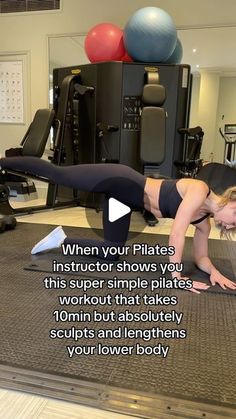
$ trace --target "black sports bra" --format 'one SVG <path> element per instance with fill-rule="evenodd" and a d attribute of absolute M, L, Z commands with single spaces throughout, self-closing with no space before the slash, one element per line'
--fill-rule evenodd
<path fill-rule="evenodd" d="M 182 198 L 179 193 L 177 189 L 176 184 L 177 183 L 179 179 L 173 180 L 168 180 L 163 180 L 162 184 L 161 185 L 159 197 L 159 207 L 163 218 L 175 218 L 178 208 L 182 201 Z M 199 223 L 208 217 L 209 217 L 210 213 L 208 213 L 195 221 L 191 222 L 191 224 L 197 224 Z M 210 192 L 210 188 L 207 197 L 208 197 L 211 191 Z"/>

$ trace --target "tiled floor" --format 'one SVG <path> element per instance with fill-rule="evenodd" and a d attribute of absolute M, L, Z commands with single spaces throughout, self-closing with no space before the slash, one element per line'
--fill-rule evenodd
<path fill-rule="evenodd" d="M 29 215 L 19 216 L 17 220 L 20 222 L 59 225 L 63 225 L 83 227 L 91 227 L 91 222 L 93 228 L 102 228 L 102 212 L 98 213 L 93 209 L 87 209 L 80 207 L 72 207 L 72 208 L 52 210 L 34 213 Z M 141 213 L 137 212 L 132 213 L 130 231 L 143 232 L 147 233 L 169 235 L 173 221 L 170 219 L 159 219 L 159 221 L 154 228 L 147 226 Z M 215 228 L 213 220 L 211 221 L 212 227 L 210 235 L 210 238 L 215 239 L 219 239 L 219 231 Z M 195 228 L 191 225 L 188 229 L 186 235 L 190 237 L 194 235 Z M 33 205 L 40 205 L 44 203 L 43 199 L 39 199 L 31 202 Z M 20 208 L 23 204 L 15 201 L 11 204 L 16 208 Z M 25 205 L 31 205 L 28 201 Z"/>

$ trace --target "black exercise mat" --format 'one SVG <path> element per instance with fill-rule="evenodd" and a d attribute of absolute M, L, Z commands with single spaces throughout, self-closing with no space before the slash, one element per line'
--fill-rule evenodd
<path fill-rule="evenodd" d="M 97 262 L 95 261 L 105 262 L 95 257 L 85 256 L 68 257 L 63 255 L 61 249 L 54 249 L 43 253 L 29 257 L 24 269 L 32 271 L 36 271 L 48 273 L 53 273 L 53 260 L 65 264 L 69 264 L 73 261 L 84 263 Z M 231 249 L 231 253 L 235 252 L 236 257 L 236 242 L 228 243 L 224 241 L 213 240 L 209 240 L 211 249 L 216 245 L 220 250 L 210 251 L 214 255 L 211 259 L 214 265 L 224 275 L 233 281 L 235 280 L 235 271 L 233 266 L 234 260 L 229 260 L 229 246 Z M 192 238 L 186 237 L 185 250 L 183 261 L 184 267 L 184 275 L 194 280 L 210 285 L 209 279 L 209 275 L 197 268 L 191 258 Z M 111 278 L 116 275 L 120 278 L 131 278 L 139 275 L 149 280 L 160 277 L 161 272 L 156 273 L 148 272 L 141 273 L 141 272 L 130 273 L 122 272 L 117 273 L 116 268 L 117 262 L 113 262 L 114 267 L 111 272 L 105 272 L 101 273 L 95 272 L 83 273 L 83 276 L 95 278 Z M 130 247 L 134 243 L 147 243 L 151 245 L 159 244 L 161 246 L 168 246 L 168 236 L 155 234 L 141 234 L 137 236 L 131 232 L 129 243 Z M 163 256 L 135 256 L 130 253 L 126 256 L 120 256 L 119 262 L 126 261 L 130 263 L 140 262 L 145 263 L 150 263 L 155 262 L 160 263 L 168 263 L 168 258 Z M 66 228 L 65 229 L 68 235 L 86 237 L 94 237 L 94 233 L 87 229 Z M 228 293 L 231 295 L 236 295 L 236 290 L 222 289 L 218 284 L 203 292 L 218 293 Z M 35 234 L 41 233 L 40 238 L 44 237 L 44 230 L 48 232 L 48 226 L 41 226 L 35 229 Z M 81 276 L 81 272 L 63 272 L 63 275 L 73 275 L 74 277 Z M 171 278 L 171 274 L 167 273 L 167 277 Z"/>
<path fill-rule="evenodd" d="M 204 293 L 197 295 L 187 292 L 163 290 L 158 293 L 160 297 L 176 296 L 178 300 L 177 306 L 164 305 L 154 306 L 153 312 L 162 310 L 171 312 L 174 307 L 178 313 L 183 312 L 183 319 L 180 325 L 156 322 L 127 322 L 127 327 L 134 329 L 147 330 L 158 327 L 162 329 L 187 329 L 187 335 L 185 339 L 152 338 L 148 340 L 127 338 L 116 340 L 108 338 L 100 341 L 105 345 L 133 345 L 138 343 L 143 346 L 163 345 L 170 346 L 167 358 L 151 355 L 113 356 L 109 355 L 77 356 L 69 358 L 66 349 L 66 345 L 91 345 L 92 340 L 83 338 L 76 342 L 72 339 L 49 339 L 49 330 L 53 328 L 69 329 L 73 326 L 79 329 L 87 327 L 95 330 L 102 329 L 114 329 L 118 325 L 111 322 L 91 323 L 60 322 L 56 323 L 53 314 L 55 310 L 66 309 L 58 303 L 58 296 L 66 296 L 80 295 L 74 290 L 45 289 L 43 284 L 44 274 L 40 272 L 26 271 L 24 267 L 29 257 L 30 250 L 35 243 L 51 230 L 51 226 L 24 224 L 18 224 L 17 229 L 0 235 L 1 257 L 0 302 L 0 364 L 6 365 L 70 377 L 133 391 L 144 391 L 150 394 L 161 394 L 195 401 L 236 407 L 235 387 L 236 383 L 236 344 L 235 323 L 236 299 L 231 295 L 208 294 Z M 119 308 L 113 302 L 111 306 L 99 306 L 100 313 L 107 313 L 113 310 L 118 313 L 127 310 L 132 313 L 148 310 L 142 305 L 125 305 Z M 104 296 L 104 290 L 88 291 L 88 295 Z M 68 233 L 85 233 L 84 229 L 66 229 Z M 79 310 L 93 311 L 94 307 L 80 305 Z M 137 294 L 124 290 L 123 294 L 128 297 Z M 69 306 L 69 311 L 74 312 L 78 311 L 78 307 Z M 117 290 L 111 290 L 112 299 Z M 227 254 L 235 252 L 231 247 Z M 140 290 L 141 297 L 145 290 Z M 68 276 L 68 281 L 73 277 Z"/>

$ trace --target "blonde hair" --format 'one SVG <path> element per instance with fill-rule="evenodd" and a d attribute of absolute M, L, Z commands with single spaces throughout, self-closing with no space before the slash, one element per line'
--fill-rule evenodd
<path fill-rule="evenodd" d="M 234 202 L 236 203 L 236 186 L 234 186 L 226 189 L 220 196 L 221 199 L 220 200 L 218 204 L 219 208 L 222 208 L 229 203 Z M 236 232 L 236 225 L 235 227 L 228 230 L 223 226 L 220 226 L 220 237 L 223 237 L 227 239 L 232 239 L 232 237 Z"/>

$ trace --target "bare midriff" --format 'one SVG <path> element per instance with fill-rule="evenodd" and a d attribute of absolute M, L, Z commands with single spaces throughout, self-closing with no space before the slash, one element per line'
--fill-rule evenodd
<path fill-rule="evenodd" d="M 162 216 L 158 205 L 159 201 L 160 188 L 163 181 L 163 179 L 159 179 L 147 178 L 145 185 L 144 192 L 144 206 L 146 210 L 150 212 L 157 218 L 161 218 Z"/>

